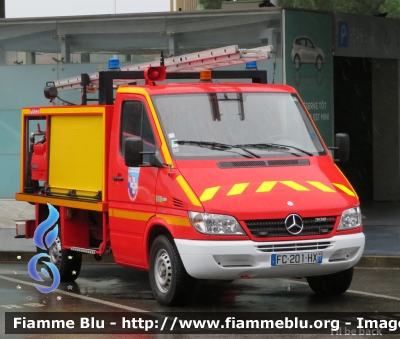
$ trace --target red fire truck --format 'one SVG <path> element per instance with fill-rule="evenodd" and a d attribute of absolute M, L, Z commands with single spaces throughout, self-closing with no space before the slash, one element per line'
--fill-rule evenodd
<path fill-rule="evenodd" d="M 270 48 L 242 50 L 233 45 L 223 48 L 162 60 L 164 65 L 144 64 L 48 83 L 44 93 L 53 103 L 62 89 L 81 88 L 82 104 L 24 108 L 22 112 L 22 144 L 21 187 L 15 199 L 35 204 L 36 220 L 26 221 L 26 237 L 31 238 L 39 224 L 49 216 L 48 202 L 59 211 L 59 235 L 48 251 L 52 262 L 59 268 L 61 280 L 70 281 L 78 277 L 81 267 L 82 254 L 92 254 L 99 258 L 111 251 L 117 264 L 148 271 L 154 297 L 160 304 L 171 305 L 181 302 L 191 292 L 196 278 L 229 281 L 236 279 L 280 277 L 305 277 L 314 292 L 324 295 L 336 295 L 345 292 L 351 283 L 354 267 L 362 255 L 364 240 L 359 200 L 354 190 L 334 162 L 347 160 L 349 151 L 348 135 L 337 134 L 333 157 L 323 141 L 296 90 L 288 86 L 266 84 L 265 71 L 211 71 L 206 69 L 268 58 Z M 88 90 L 99 90 L 99 103 L 88 105 Z M 189 82 L 162 83 L 166 79 L 193 79 Z M 220 80 L 248 78 L 253 82 L 224 82 Z"/>

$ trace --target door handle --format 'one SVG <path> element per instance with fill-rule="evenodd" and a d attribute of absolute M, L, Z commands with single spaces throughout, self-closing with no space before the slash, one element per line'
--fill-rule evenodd
<path fill-rule="evenodd" d="M 112 180 L 117 181 L 123 181 L 124 180 L 123 177 L 118 176 L 114 176 L 113 175 Z"/>

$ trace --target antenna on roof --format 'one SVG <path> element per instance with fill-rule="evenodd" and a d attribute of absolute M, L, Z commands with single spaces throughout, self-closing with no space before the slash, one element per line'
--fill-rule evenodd
<path fill-rule="evenodd" d="M 163 51 L 161 51 L 160 63 L 161 64 L 159 65 L 164 67 L 164 58 Z"/>

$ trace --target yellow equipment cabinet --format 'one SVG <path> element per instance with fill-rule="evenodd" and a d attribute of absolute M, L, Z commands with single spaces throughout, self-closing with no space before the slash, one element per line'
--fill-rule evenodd
<path fill-rule="evenodd" d="M 97 203 L 106 201 L 106 180 L 108 145 L 111 121 L 112 107 L 108 106 L 70 106 L 68 107 L 46 107 L 34 109 L 30 108 L 22 110 L 22 148 L 23 160 L 21 166 L 21 192 L 16 194 L 16 199 L 36 203 L 50 202 L 49 199 L 57 199 L 57 206 L 82 207 L 81 203 Z M 88 209 L 105 210 L 102 208 L 93 206 Z M 68 201 L 80 202 L 72 204 Z"/>

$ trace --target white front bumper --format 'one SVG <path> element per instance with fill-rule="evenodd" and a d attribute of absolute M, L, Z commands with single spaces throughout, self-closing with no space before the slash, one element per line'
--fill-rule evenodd
<path fill-rule="evenodd" d="M 237 279 L 245 276 L 253 278 L 303 277 L 315 275 L 323 275 L 338 272 L 354 266 L 360 259 L 364 250 L 365 238 L 363 232 L 354 234 L 335 236 L 331 238 L 314 240 L 266 242 L 256 242 L 249 240 L 239 241 L 206 241 L 179 239 L 174 239 L 186 270 L 191 276 L 200 279 Z M 322 251 L 323 255 L 322 264 L 307 264 L 276 266 L 271 266 L 271 253 L 306 253 Z M 295 249 L 280 251 L 266 252 L 265 246 L 285 245 L 291 247 L 304 245 L 305 243 L 316 249 L 317 243 L 326 248 L 309 250 Z"/>

